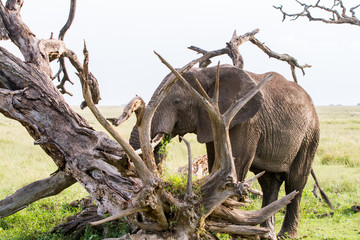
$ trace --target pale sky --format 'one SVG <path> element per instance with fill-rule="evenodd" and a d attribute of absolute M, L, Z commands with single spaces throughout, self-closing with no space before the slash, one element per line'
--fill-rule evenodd
<path fill-rule="evenodd" d="M 157 58 L 152 51 L 157 51 L 175 67 L 181 67 L 198 56 L 186 48 L 192 45 L 208 50 L 222 49 L 230 39 L 235 29 L 240 35 L 258 28 L 261 30 L 256 37 L 275 52 L 289 54 L 297 59 L 300 64 L 311 64 L 312 68 L 306 70 L 306 75 L 302 76 L 301 71 L 297 70 L 299 83 L 312 97 L 316 105 L 327 105 L 331 104 L 354 105 L 360 103 L 360 69 L 359 65 L 360 47 L 360 27 L 351 25 L 332 25 L 315 22 L 310 22 L 306 19 L 282 22 L 282 14 L 271 6 L 283 4 L 289 10 L 297 6 L 294 1 L 284 0 L 225 0 L 221 1 L 207 0 L 133 0 L 129 1 L 109 0 L 78 0 L 77 13 L 73 24 L 65 37 L 66 46 L 77 53 L 82 60 L 83 39 L 85 39 L 90 53 L 90 69 L 99 81 L 102 100 L 100 105 L 116 105 L 125 104 L 137 94 L 148 101 L 157 86 L 169 71 Z M 52 31 L 56 37 L 67 19 L 70 0 L 26 0 L 21 13 L 24 20 L 38 38 L 49 38 Z M 271 71 L 277 71 L 292 81 L 289 64 L 269 58 L 253 44 L 247 42 L 239 48 L 245 63 L 244 70 L 260 73 Z M 68 84 L 67 89 L 75 95 L 66 98 L 69 105 L 78 105 L 83 101 L 78 78 L 73 75 L 74 86 Z M 19 55 L 9 42 L 0 42 L 2 46 Z M 359 0 L 343 0 L 349 7 L 359 4 Z M 227 57 L 219 57 L 212 62 L 231 63 Z M 67 63 L 69 72 L 76 71 Z M 56 63 L 53 72 L 57 71 Z"/>

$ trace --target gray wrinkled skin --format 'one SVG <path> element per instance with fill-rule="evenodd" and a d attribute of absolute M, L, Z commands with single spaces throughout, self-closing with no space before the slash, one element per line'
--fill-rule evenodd
<path fill-rule="evenodd" d="M 317 115 L 312 101 L 308 94 L 296 83 L 287 81 L 284 77 L 277 73 L 273 73 L 273 77 L 261 90 L 256 96 L 245 105 L 235 117 L 231 123 L 230 136 L 235 164 L 239 181 L 243 181 L 249 169 L 255 173 L 267 171 L 259 180 L 264 195 L 262 205 L 265 206 L 277 199 L 280 186 L 285 181 L 285 190 L 287 194 L 295 190 L 300 192 L 287 207 L 284 221 L 279 236 L 286 234 L 290 237 L 296 237 L 298 223 L 300 199 L 307 180 L 319 141 L 319 124 Z M 181 83 L 177 82 L 156 111 L 152 123 L 152 137 L 161 132 L 174 136 L 189 133 L 196 133 L 199 142 L 206 143 L 210 170 L 214 161 L 214 153 L 210 122 L 207 114 L 197 101 L 182 87 Z M 220 89 L 219 106 L 222 113 L 226 111 L 232 103 L 243 96 L 269 74 L 257 74 L 244 71 L 229 65 L 221 65 L 220 70 Z M 214 83 L 216 76 L 216 67 L 201 69 L 194 69 L 182 75 L 195 89 L 194 76 L 199 80 L 210 97 L 213 95 Z M 129 141 L 135 148 L 139 148 L 137 132 L 135 128 Z M 274 216 L 261 225 L 274 229 Z M 152 98 L 157 96 L 157 89 Z M 163 82 L 169 77 L 168 75 Z"/>

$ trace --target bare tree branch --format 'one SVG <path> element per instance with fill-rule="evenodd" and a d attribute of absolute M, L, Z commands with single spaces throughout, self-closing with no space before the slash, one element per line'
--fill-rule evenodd
<path fill-rule="evenodd" d="M 60 91 L 63 94 L 67 94 L 71 96 L 72 96 L 72 94 L 66 90 L 65 86 L 66 82 L 70 82 L 72 85 L 73 83 L 70 79 L 69 75 L 66 68 L 64 56 L 60 56 L 59 59 L 59 65 L 60 65 L 58 73 L 53 77 L 53 79 L 57 78 L 60 83 L 57 87 Z M 76 0 L 71 0 L 69 15 L 67 21 L 63 27 L 60 31 L 58 38 L 59 40 L 63 41 L 64 39 L 65 34 L 70 27 L 74 19 L 76 10 Z M 60 79 L 60 73 L 63 73 L 63 76 L 61 80 Z"/>
<path fill-rule="evenodd" d="M 30 204 L 40 199 L 47 197 L 56 195 L 76 182 L 76 180 L 61 170 L 54 175 L 50 177 L 32 183 L 18 190 L 13 194 L 0 201 L 0 218 L 8 216 L 26 207 Z"/>
<path fill-rule="evenodd" d="M 130 208 L 123 210 L 118 213 L 111 216 L 102 220 L 96 221 L 97 222 L 92 222 L 88 223 L 92 226 L 95 226 L 100 225 L 104 223 L 110 222 L 135 213 L 140 212 L 148 211 L 148 208 Z"/>
<path fill-rule="evenodd" d="M 295 67 L 296 67 L 300 68 L 303 74 L 304 75 L 305 75 L 304 68 L 308 68 L 312 66 L 307 64 L 303 65 L 299 65 L 296 59 L 293 57 L 287 54 L 279 54 L 269 49 L 265 44 L 260 42 L 259 40 L 254 37 L 250 41 L 257 46 L 269 56 L 286 62 L 290 65 L 293 78 L 296 83 L 298 82 L 297 79 L 295 71 Z"/>
<path fill-rule="evenodd" d="M 252 236 L 258 236 L 262 238 L 269 239 L 271 239 L 271 230 L 267 228 L 261 227 L 246 226 L 227 224 L 229 223 L 221 223 L 209 221 L 208 224 L 208 228 L 211 232 L 212 231 L 231 234 L 231 235 Z"/>
<path fill-rule="evenodd" d="M 277 200 L 262 208 L 258 210 L 248 211 L 237 209 L 232 209 L 230 210 L 222 206 L 217 207 L 212 214 L 212 218 L 213 217 L 217 219 L 220 219 L 225 222 L 231 222 L 235 224 L 255 226 L 263 222 L 281 209 L 285 206 L 291 202 L 291 201 L 299 192 L 295 191 Z"/>
<path fill-rule="evenodd" d="M 107 120 L 111 122 L 114 126 L 118 126 L 125 121 L 131 117 L 132 113 L 136 112 L 137 121 L 137 125 L 141 122 L 142 118 L 142 114 L 144 113 L 145 109 L 145 103 L 143 99 L 141 97 L 137 96 L 136 96 L 125 106 L 122 114 L 117 118 L 107 118 Z"/>
<path fill-rule="evenodd" d="M 117 132 L 106 120 L 100 112 L 96 107 L 92 99 L 89 85 L 88 58 L 88 52 L 84 44 L 84 53 L 85 57 L 84 62 L 84 67 L 79 69 L 79 76 L 82 80 L 83 84 L 83 92 L 84 98 L 89 108 L 102 126 L 108 131 L 123 148 L 126 153 L 130 156 L 134 163 L 140 178 L 144 183 L 152 181 L 153 175 L 146 166 L 140 157 L 135 152 L 135 151 L 127 141 L 120 136 Z"/>
<path fill-rule="evenodd" d="M 142 116 L 141 122 L 137 124 L 139 131 L 139 136 L 144 160 L 148 169 L 152 172 L 157 176 L 159 176 L 158 170 L 156 166 L 153 154 L 152 147 L 150 143 L 151 137 L 150 133 L 151 125 L 152 118 L 157 108 L 161 102 L 165 97 L 170 90 L 172 86 L 177 82 L 178 76 L 172 75 L 163 86 L 159 91 L 157 98 L 153 101 L 149 103 L 144 112 L 141 116 Z M 194 65 L 204 60 L 209 58 L 211 53 L 209 53 L 201 57 L 190 62 L 180 69 L 178 73 L 182 74 L 186 72 L 191 69 Z"/>
<path fill-rule="evenodd" d="M 99 87 L 98 82 L 94 75 L 90 72 L 89 71 L 88 78 L 89 84 L 89 88 L 92 99 L 95 105 L 96 104 L 101 100 Z M 80 74 L 81 74 L 83 70 L 83 66 L 79 60 L 74 52 L 68 49 L 66 49 L 66 51 L 61 55 L 63 56 L 69 59 L 69 60 L 73 66 L 78 72 Z M 81 109 L 85 108 L 87 105 L 85 101 L 80 105 Z M 84 82 L 83 83 L 82 78 L 80 78 L 81 85 L 83 86 Z"/>
<path fill-rule="evenodd" d="M 238 100 L 231 106 L 230 106 L 228 110 L 223 114 L 225 123 L 229 126 L 231 122 L 235 115 L 239 112 L 242 107 L 244 107 L 247 102 L 251 100 L 251 98 L 255 96 L 260 90 L 262 86 L 268 82 L 272 78 L 272 74 L 269 74 L 255 87 L 250 91 L 243 97 Z"/>
<path fill-rule="evenodd" d="M 64 40 L 64 38 L 65 34 L 70 27 L 74 19 L 76 10 L 76 0 L 71 0 L 70 7 L 69 15 L 67 21 L 63 27 L 60 31 L 58 39 L 60 40 Z"/>
<path fill-rule="evenodd" d="M 188 174 L 187 181 L 186 196 L 190 196 L 193 195 L 192 180 L 192 157 L 190 143 L 183 137 L 179 137 L 183 140 L 187 147 L 188 151 Z"/>
<path fill-rule="evenodd" d="M 356 15 L 356 11 L 360 6 L 360 4 L 350 8 L 349 12 L 351 13 L 351 16 L 348 15 L 347 10 L 342 0 L 334 0 L 333 6 L 329 7 L 320 4 L 320 0 L 314 5 L 309 4 L 296 0 L 299 5 L 303 7 L 303 11 L 296 13 L 288 13 L 283 10 L 283 6 L 274 6 L 274 8 L 279 10 L 283 15 L 283 22 L 288 16 L 292 20 L 296 20 L 301 17 L 307 17 L 309 21 L 319 21 L 330 24 L 348 24 L 360 26 L 360 21 Z M 324 13 L 330 14 L 330 16 L 326 18 L 327 17 L 314 17 L 313 10 L 320 10 Z"/>
<path fill-rule="evenodd" d="M 52 72 L 46 57 L 42 55 L 39 49 L 37 44 L 39 40 L 35 36 L 28 27 L 22 20 L 20 15 L 20 11 L 23 4 L 23 0 L 15 1 L 17 0 L 11 0 L 6 2 L 6 6 L 0 3 L 0 16 L 2 17 L 2 21 L 9 34 L 9 37 L 12 41 L 19 49 L 24 57 L 26 62 L 34 64 L 44 71 L 48 76 L 52 76 Z"/>
<path fill-rule="evenodd" d="M 279 54 L 275 52 L 268 48 L 265 44 L 260 42 L 259 40 L 255 38 L 255 34 L 259 33 L 259 28 L 238 37 L 235 31 L 231 40 L 227 45 L 227 47 L 216 51 L 211 51 L 208 58 L 202 61 L 200 65 L 203 68 L 207 66 L 211 63 L 210 58 L 221 55 L 226 54 L 233 60 L 233 65 L 243 69 L 243 61 L 238 49 L 239 46 L 247 41 L 249 41 L 258 47 L 270 57 L 276 58 L 276 59 L 287 62 L 290 66 L 293 78 L 296 83 L 298 78 L 296 77 L 295 68 L 300 68 L 304 76 L 304 69 L 312 66 L 307 64 L 303 65 L 299 65 L 295 58 L 287 54 Z M 205 54 L 210 53 L 207 51 L 197 47 L 192 46 L 188 48 L 199 53 Z"/>
<path fill-rule="evenodd" d="M 231 42 L 226 43 L 227 46 L 225 48 L 213 51 L 211 51 L 208 58 L 206 58 L 200 62 L 200 67 L 202 68 L 206 68 L 211 62 L 210 58 L 221 55 L 226 54 L 232 59 L 233 63 L 233 65 L 240 68 L 241 69 L 243 69 L 244 63 L 243 59 L 241 55 L 238 50 L 238 47 L 242 44 L 247 41 L 260 31 L 258 30 L 260 29 L 256 29 L 252 31 L 238 37 L 236 31 L 234 31 L 233 35 L 230 41 Z M 195 51 L 204 55 L 209 53 L 209 52 L 200 48 L 194 46 L 190 46 L 189 49 Z"/>

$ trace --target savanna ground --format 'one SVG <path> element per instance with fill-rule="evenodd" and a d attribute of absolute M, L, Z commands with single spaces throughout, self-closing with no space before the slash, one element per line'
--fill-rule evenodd
<path fill-rule="evenodd" d="M 333 215 L 327 215 L 331 210 L 322 202 L 315 198 L 312 192 L 314 181 L 310 177 L 304 192 L 301 204 L 301 217 L 299 231 L 299 239 L 360 239 L 360 213 L 355 213 L 350 207 L 354 205 L 360 205 L 360 106 L 347 107 L 343 106 L 322 106 L 317 108 L 321 124 L 321 140 L 314 164 L 314 168 L 321 186 L 328 195 L 336 209 Z M 33 140 L 19 123 L 6 118 L 0 115 L 0 200 L 18 189 L 34 181 L 47 177 L 56 170 L 56 166 L 48 156 L 37 146 L 33 146 Z M 28 239 L 68 239 L 60 234 L 52 234 L 48 233 L 54 226 L 63 221 L 65 217 L 73 215 L 82 209 L 75 207 L 71 207 L 68 202 L 88 196 L 86 192 L 78 183 L 56 196 L 44 199 L 32 204 L 25 209 L 15 214 L 0 220 L 0 239 Z M 184 185 L 184 178 L 173 172 L 177 167 L 185 165 L 187 160 L 187 152 L 184 144 L 174 139 L 168 147 L 168 159 L 166 163 L 164 175 L 172 180 L 175 184 Z M 129 230 L 125 224 L 109 225 L 106 237 L 115 237 Z M 205 147 L 197 144 L 194 135 L 185 136 L 192 144 L 193 157 L 200 156 L 205 153 Z M 117 117 L 121 112 L 121 107 L 99 107 L 106 117 Z M 104 233 L 98 232 L 94 229 L 88 228 L 83 238 L 95 240 L 104 238 Z M 103 130 L 88 110 L 82 111 L 77 109 L 80 114 L 86 118 L 95 129 Z M 118 128 L 121 134 L 127 139 L 134 123 L 134 118 Z M 246 209 L 259 209 L 262 201 L 259 197 L 250 196 L 252 202 Z M 277 230 L 280 228 L 284 214 L 283 210 L 276 215 Z M 218 236 L 222 239 L 228 239 L 228 236 Z M 284 195 L 283 188 L 280 195 Z"/>

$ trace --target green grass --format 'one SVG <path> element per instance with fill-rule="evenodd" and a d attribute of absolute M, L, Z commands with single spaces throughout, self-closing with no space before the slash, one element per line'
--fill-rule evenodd
<path fill-rule="evenodd" d="M 300 239 L 360 239 L 360 213 L 355 213 L 351 210 L 351 206 L 360 204 L 360 106 L 353 107 L 333 106 L 323 106 L 317 108 L 321 124 L 321 137 L 319 149 L 315 159 L 314 168 L 322 188 L 328 195 L 336 208 L 333 216 L 318 217 L 331 211 L 324 203 L 317 200 L 311 193 L 314 181 L 310 178 L 303 194 L 299 232 Z M 47 177 L 56 170 L 56 166 L 48 156 L 39 147 L 33 145 L 33 140 L 19 123 L 0 116 L 0 200 L 18 189 L 34 181 Z M 15 214 L 0 220 L 0 239 L 25 240 L 35 239 L 48 240 L 68 239 L 62 235 L 47 233 L 55 226 L 63 221 L 65 217 L 75 214 L 81 209 L 69 207 L 68 203 L 75 199 L 79 199 L 87 195 L 86 191 L 77 183 L 60 194 L 34 203 L 25 209 Z M 176 186 L 184 187 L 185 178 L 178 176 L 174 169 L 187 164 L 187 152 L 185 144 L 179 142 L 176 137 L 168 146 L 168 159 L 165 165 L 165 176 L 170 177 Z M 205 154 L 205 146 L 196 143 L 196 135 L 186 135 L 192 146 L 193 158 Z M 121 114 L 121 107 L 100 107 L 101 110 L 106 117 L 115 117 Z M 76 108 L 79 113 L 86 118 L 95 129 L 102 130 L 102 128 L 88 110 L 82 111 Z M 127 139 L 135 120 L 132 118 L 117 129 Z M 93 230 L 88 229 L 83 239 L 102 239 L 103 235 Z M 258 209 L 261 204 L 261 199 L 257 197 L 252 197 L 253 201 L 246 209 Z M 279 231 L 285 211 L 280 211 L 276 216 L 276 226 Z M 284 196 L 283 189 L 279 195 Z M 119 236 L 121 231 L 119 226 L 118 232 Z"/>

